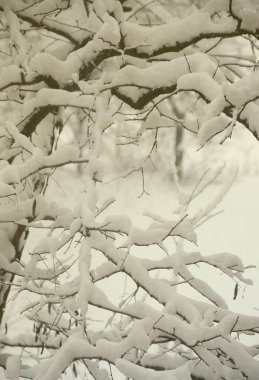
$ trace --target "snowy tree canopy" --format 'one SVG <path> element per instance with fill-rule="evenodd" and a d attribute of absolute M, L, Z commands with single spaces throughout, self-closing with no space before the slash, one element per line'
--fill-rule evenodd
<path fill-rule="evenodd" d="M 242 125 L 258 139 L 259 135 L 259 87 L 258 60 L 259 13 L 257 1 L 219 0 L 212 1 L 82 0 L 0 0 L 0 91 L 2 121 L 0 125 L 0 290 L 1 349 L 13 346 L 21 351 L 0 352 L 0 364 L 10 379 L 58 380 L 69 366 L 76 376 L 82 365 L 95 380 L 113 379 L 112 371 L 101 365 L 104 361 L 130 379 L 175 380 L 206 379 L 257 380 L 259 371 L 258 346 L 247 346 L 241 336 L 259 333 L 259 318 L 231 312 L 222 296 L 206 281 L 194 276 L 190 268 L 200 263 L 213 267 L 237 282 L 252 283 L 242 275 L 246 269 L 237 255 L 222 253 L 203 256 L 199 251 L 195 229 L 213 214 L 229 183 L 215 199 L 194 215 L 189 215 L 188 207 L 192 200 L 210 184 L 211 178 L 203 179 L 189 196 L 182 197 L 179 207 L 169 221 L 149 211 L 148 216 L 152 222 L 145 230 L 136 226 L 126 214 L 118 215 L 111 211 L 116 201 L 115 197 L 102 198 L 102 185 L 112 179 L 116 170 L 122 180 L 136 172 L 141 175 L 141 196 L 145 194 L 145 168 L 154 162 L 160 131 L 181 126 L 197 137 L 201 147 L 215 138 L 220 144 L 232 136 L 233 129 Z M 66 167 L 73 183 L 77 170 L 82 176 L 84 192 L 73 199 L 72 205 L 59 202 L 50 188 L 54 173 Z M 34 331 L 14 335 L 4 318 L 4 312 L 9 298 L 22 293 L 31 294 L 30 302 L 25 302 L 20 313 L 33 323 Z M 113 300 L 108 287 L 101 286 L 105 279 L 121 276 L 131 282 L 133 291 L 118 303 Z M 176 292 L 186 282 L 202 297 L 203 301 L 197 301 Z M 146 251 L 155 247 L 158 256 L 145 258 L 135 254 L 137 246 Z M 98 329 L 92 317 L 93 310 L 98 311 L 103 327 Z M 126 167 L 118 163 L 118 148 L 128 158 Z M 190 241 L 194 250 L 185 252 L 181 241 Z M 23 348 L 31 350 L 31 360 L 24 360 Z M 166 278 L 159 275 L 160 271 L 170 276 Z M 96 255 L 102 259 L 96 264 Z M 27 257 L 22 256 L 27 247 Z"/>

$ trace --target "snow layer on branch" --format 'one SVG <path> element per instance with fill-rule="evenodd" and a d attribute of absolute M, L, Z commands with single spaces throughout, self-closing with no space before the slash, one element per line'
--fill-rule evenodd
<path fill-rule="evenodd" d="M 45 1 L 40 3 L 36 2 L 33 6 L 27 7 L 25 6 L 22 11 L 18 1 L 18 5 L 12 7 L 16 9 L 18 8 L 20 12 L 19 13 L 24 17 L 31 19 L 37 23 L 42 24 L 47 26 L 47 28 L 62 35 L 66 36 L 70 39 L 80 42 L 85 39 L 91 37 L 91 32 L 84 29 L 83 27 L 87 20 L 85 12 L 78 13 L 81 11 L 80 2 L 76 1 L 70 2 L 67 0 L 59 0 L 54 2 L 50 0 Z M 62 22 L 56 23 L 56 14 L 55 10 L 56 8 L 65 10 L 57 18 Z M 82 30 L 78 28 L 76 22 L 71 20 L 78 20 L 78 25 L 82 26 Z M 44 16 L 49 13 L 49 18 Z M 71 8 L 68 6 L 72 4 Z"/>
<path fill-rule="evenodd" d="M 169 236 L 179 236 L 192 242 L 196 242 L 196 235 L 192 227 L 191 221 L 186 219 L 179 222 L 173 222 L 173 221 L 162 224 L 158 223 L 153 223 L 145 230 L 135 227 L 131 228 L 128 232 L 128 236 L 127 241 L 121 247 L 129 247 L 133 245 L 146 246 L 154 244 L 160 245 L 163 241 L 163 240 Z"/>
<path fill-rule="evenodd" d="M 24 65 L 26 66 L 28 57 L 29 49 L 30 51 L 30 46 L 25 37 L 21 32 L 20 29 L 20 22 L 18 16 L 12 11 L 7 7 L 4 8 L 5 12 L 6 19 L 9 26 L 10 34 L 10 39 L 15 49 L 13 56 L 13 59 L 14 63 L 21 67 Z"/>
<path fill-rule="evenodd" d="M 222 92 L 221 87 L 209 74 L 205 72 L 204 73 L 200 72 L 202 73 L 189 73 L 182 76 L 178 79 L 177 84 L 177 89 L 182 90 L 187 90 L 191 91 L 192 90 L 202 94 L 204 97 L 210 101 L 214 100 L 217 96 L 221 95 Z"/>
<path fill-rule="evenodd" d="M 43 152 L 39 149 L 35 147 L 31 158 L 21 164 L 5 165 L 0 172 L 0 196 L 4 197 L 15 194 L 17 190 L 8 185 L 15 185 L 20 183 L 24 179 L 36 173 L 43 169 L 53 168 L 61 166 L 75 162 L 87 162 L 87 159 L 80 159 L 79 156 L 80 151 L 77 147 L 73 146 L 64 146 L 59 148 L 50 155 L 46 157 Z M 71 224 L 71 219 L 69 221 Z"/>
<path fill-rule="evenodd" d="M 231 84 L 225 83 L 224 88 L 225 95 L 228 101 L 233 105 L 238 108 L 239 108 L 247 102 L 253 100 L 259 96 L 259 72 L 255 71 L 243 77 L 235 83 Z"/>
<path fill-rule="evenodd" d="M 222 308 L 226 308 L 226 305 L 224 301 L 208 284 L 192 275 L 187 268 L 187 264 L 196 264 L 199 262 L 203 262 L 220 269 L 224 273 L 232 278 L 236 275 L 235 271 L 244 272 L 244 267 L 239 257 L 228 253 L 218 254 L 207 256 L 203 256 L 198 252 L 192 252 L 188 254 L 175 254 L 165 257 L 160 260 L 140 259 L 139 260 L 144 267 L 148 270 L 157 269 L 166 269 L 173 268 L 174 273 L 178 274 L 200 293 L 216 305 Z"/>
<path fill-rule="evenodd" d="M 259 14 L 254 11 L 250 9 L 243 8 L 239 13 L 239 17 L 240 16 L 242 20 L 241 24 L 241 28 L 243 28 L 247 30 L 247 31 L 256 32 L 259 28 Z"/>
<path fill-rule="evenodd" d="M 149 318 L 145 318 L 145 319 L 138 321 L 135 320 L 131 329 L 127 337 L 119 341 L 113 342 L 114 341 L 109 341 L 105 339 L 101 339 L 97 340 L 96 345 L 97 351 L 100 351 L 101 355 L 108 359 L 109 361 L 114 362 L 116 359 L 121 357 L 131 350 L 133 347 L 141 350 L 146 351 L 150 345 L 150 337 L 148 333 L 152 328 L 152 320 Z"/>
<path fill-rule="evenodd" d="M 0 248 L 0 269 L 4 270 L 8 272 L 19 274 L 22 272 L 22 268 L 19 264 L 18 262 L 13 261 L 13 260 L 15 256 L 15 249 L 9 239 L 8 233 L 2 229 L 0 229 L 0 239 L 1 243 Z"/>
<path fill-rule="evenodd" d="M 179 271 L 180 276 L 185 280 L 189 282 L 187 283 L 199 292 L 199 293 L 219 307 L 223 308 L 227 308 L 227 305 L 223 298 L 219 295 L 217 293 L 214 289 L 210 288 L 212 287 L 204 281 L 200 279 L 193 277 L 189 270 L 185 267 L 182 267 Z"/>
<path fill-rule="evenodd" d="M 82 64 L 80 57 L 74 54 L 70 54 L 66 61 L 62 61 L 58 59 L 51 54 L 46 52 L 42 53 L 37 53 L 31 60 L 29 66 L 30 70 L 35 71 L 39 75 L 46 77 L 52 77 L 56 81 L 63 87 L 64 83 L 71 79 L 71 75 L 75 72 L 77 72 Z"/>
<path fill-rule="evenodd" d="M 103 223 L 100 224 L 108 225 L 108 230 L 121 232 L 128 233 L 130 230 L 132 226 L 132 223 L 130 219 L 127 215 L 111 215 L 110 217 L 105 219 Z"/>
<path fill-rule="evenodd" d="M 91 287 L 91 291 L 89 295 L 89 302 L 93 305 L 100 307 L 100 306 L 104 309 L 116 311 L 120 312 L 120 308 L 117 307 L 111 302 L 103 291 L 95 285 L 92 285 Z"/>
<path fill-rule="evenodd" d="M 67 163 L 74 162 L 79 160 L 79 148 L 72 146 L 64 146 L 58 149 L 48 156 L 45 156 L 43 152 L 39 149 L 35 147 L 32 157 L 24 162 L 23 164 L 15 165 L 9 165 L 4 167 L 0 172 L 0 179 L 6 184 L 13 184 L 18 183 L 22 180 L 42 169 L 53 167 L 61 166 Z"/>
<path fill-rule="evenodd" d="M 182 367 L 171 370 L 157 371 L 150 369 L 144 368 L 140 366 L 125 360 L 126 359 L 117 359 L 115 363 L 116 367 L 127 377 L 136 380 L 148 380 L 146 379 L 153 380 L 191 380 L 190 371 L 186 365 L 182 366 Z"/>
<path fill-rule="evenodd" d="M 17 262 L 9 262 L 9 260 L 5 257 L 5 253 L 1 248 L 0 253 L 0 266 L 1 270 L 5 270 L 4 271 L 16 274 L 21 274 L 21 268 Z"/>
<path fill-rule="evenodd" d="M 16 193 L 15 189 L 11 186 L 7 184 L 3 183 L 0 183 L 0 198 L 2 197 L 11 196 L 9 195 L 14 195 Z"/>
<path fill-rule="evenodd" d="M 5 125 L 7 136 L 11 136 L 15 141 L 15 143 L 13 146 L 21 147 L 32 154 L 35 149 L 35 147 L 32 143 L 29 138 L 28 138 L 24 135 L 20 133 L 19 132 L 18 128 L 12 123 L 7 121 Z"/>
<path fill-rule="evenodd" d="M 205 5 L 203 9 L 209 12 L 211 16 L 222 11 L 228 11 L 229 9 L 229 0 L 211 0 L 209 1 L 208 1 L 206 5 Z"/>
<path fill-rule="evenodd" d="M 232 338 L 230 338 L 228 342 L 223 336 L 219 336 L 211 341 L 206 342 L 205 347 L 209 350 L 218 349 L 216 348 L 221 347 L 222 351 L 235 363 L 236 371 L 230 368 L 223 364 L 219 364 L 212 356 L 211 357 L 208 350 L 206 354 L 206 352 L 199 348 L 198 350 L 203 356 L 208 358 L 208 364 L 211 364 L 212 369 L 214 369 L 218 375 L 230 380 L 242 379 L 244 374 L 246 379 L 257 380 L 258 376 L 259 365 L 258 361 L 253 359 L 244 347 Z"/>
<path fill-rule="evenodd" d="M 10 65 L 6 67 L 2 67 L 0 71 L 0 88 L 4 88 L 12 84 L 21 82 L 21 69 L 15 65 Z"/>
<path fill-rule="evenodd" d="M 223 114 L 219 115 L 221 116 L 215 117 L 204 122 L 198 132 L 199 140 L 201 144 L 204 144 L 212 138 L 212 137 L 225 130 L 226 128 L 230 123 L 230 119 Z"/>
<path fill-rule="evenodd" d="M 119 87 L 117 91 L 127 97 L 131 98 L 133 102 L 137 102 L 142 95 L 152 90 L 161 89 L 167 89 L 171 91 L 176 87 L 177 81 L 186 74 L 190 74 L 190 78 L 193 82 L 193 86 L 197 86 L 200 90 L 202 85 L 210 97 L 218 95 L 220 91 L 219 85 L 217 85 L 216 81 L 220 83 L 225 79 L 224 75 L 220 69 L 217 70 L 217 66 L 216 62 L 205 54 L 201 53 L 197 53 L 184 57 L 179 57 L 169 62 L 162 62 L 156 63 L 146 68 L 141 69 L 130 65 L 123 68 L 118 72 L 111 84 L 111 87 Z M 198 82 L 198 78 L 191 74 L 190 71 L 193 73 L 203 73 L 203 79 L 206 72 L 210 78 L 210 84 L 213 83 L 213 90 L 211 90 L 206 86 L 207 76 L 204 84 Z M 183 78 L 182 83 L 180 80 L 180 86 L 189 86 Z M 212 76 L 216 79 L 213 81 Z"/>
<path fill-rule="evenodd" d="M 19 183 L 21 176 L 20 178 L 20 174 L 16 165 L 6 165 L 0 172 L 0 181 L 6 184 L 12 184 Z"/>
<path fill-rule="evenodd" d="M 84 340 L 72 335 L 67 340 L 61 348 L 57 351 L 56 355 L 40 363 L 37 369 L 37 373 L 34 380 L 58 380 L 60 376 L 64 369 L 72 363 L 75 358 L 79 359 L 79 358 L 96 356 L 97 352 L 95 347 L 92 347 L 89 343 Z"/>
<path fill-rule="evenodd" d="M 32 79 L 35 74 L 33 76 L 33 72 L 46 78 L 51 77 L 62 87 L 76 75 L 79 75 L 79 71 L 82 66 L 90 63 L 102 52 L 106 49 L 111 48 L 111 46 L 116 46 L 120 40 L 120 30 L 117 21 L 112 17 L 105 13 L 101 27 L 90 42 L 81 48 L 70 53 L 67 58 L 63 61 L 57 58 L 51 54 L 46 52 L 36 54 L 30 61 L 29 67 L 32 72 L 28 74 L 28 79 Z"/>
<path fill-rule="evenodd" d="M 219 115 L 222 111 L 223 113 L 224 108 L 226 105 L 226 101 L 224 97 L 223 91 L 221 91 L 219 95 L 215 97 L 215 99 L 210 102 L 206 107 L 206 113 L 204 117 L 204 121 L 208 120 Z"/>
<path fill-rule="evenodd" d="M 39 107 L 48 105 L 67 106 L 73 106 L 81 108 L 89 108 L 93 107 L 93 102 L 94 100 L 92 96 L 88 95 L 83 95 L 79 92 L 74 92 L 72 93 L 68 91 L 60 89 L 49 89 L 45 88 L 40 90 L 37 94 L 36 101 L 35 105 Z"/>
<path fill-rule="evenodd" d="M 100 278 L 102 278 L 108 276 L 113 273 L 117 271 L 115 265 L 109 261 L 106 261 L 98 266 L 94 271 L 94 277 L 96 280 Z M 93 276 L 93 273 L 92 274 Z"/>
<path fill-rule="evenodd" d="M 6 369 L 7 375 L 9 380 L 19 380 L 20 378 L 20 372 L 21 368 L 20 357 L 18 356 L 9 356 L 6 362 Z"/>
<path fill-rule="evenodd" d="M 177 369 L 181 367 L 185 364 L 187 360 L 176 353 L 177 354 L 165 353 L 160 356 L 155 355 L 157 354 L 146 353 L 142 359 L 141 358 L 141 363 L 143 366 L 150 367 L 161 367 L 165 370 L 173 369 Z"/>
<path fill-rule="evenodd" d="M 249 102 L 245 107 L 242 113 L 241 114 L 242 119 L 248 120 L 249 128 L 253 133 L 254 131 L 259 138 L 259 106 L 254 102 Z"/>
<path fill-rule="evenodd" d="M 19 204 L 19 209 L 15 206 L 11 207 L 9 204 L 8 206 L 4 205 L 1 206 L 0 218 L 0 222 L 7 222 L 18 221 L 24 219 L 28 217 L 32 217 L 32 211 L 33 199 L 31 198 L 32 199 L 27 199 L 24 201 L 20 201 Z"/>
<path fill-rule="evenodd" d="M 200 11 L 189 16 L 181 20 L 176 20 L 164 25 L 150 28 L 137 25 L 129 22 L 125 23 L 122 30 L 125 36 L 125 41 L 127 46 L 137 47 L 137 51 L 152 55 L 153 54 L 167 48 L 171 48 L 179 51 L 179 45 L 183 44 L 184 45 L 194 40 L 204 34 L 223 33 L 230 33 L 234 31 L 236 27 L 236 21 L 232 19 L 227 19 L 221 23 L 214 23 L 211 19 L 209 12 Z"/>
<path fill-rule="evenodd" d="M 81 309 L 82 316 L 84 319 L 88 309 L 88 304 L 90 295 L 92 291 L 92 283 L 90 273 L 89 273 L 91 261 L 91 238 L 86 238 L 82 243 L 80 248 L 79 265 L 80 284 L 77 299 L 78 305 Z"/>
<path fill-rule="evenodd" d="M 33 253 L 39 253 L 37 254 L 48 253 L 56 253 L 59 248 L 60 244 L 60 240 L 57 238 L 53 236 L 48 236 L 43 238 L 42 238 L 38 244 L 36 246 L 33 251 Z"/>

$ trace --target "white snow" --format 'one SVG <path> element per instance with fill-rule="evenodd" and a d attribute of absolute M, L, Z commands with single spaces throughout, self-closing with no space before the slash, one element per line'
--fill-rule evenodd
<path fill-rule="evenodd" d="M 175 370 L 155 371 L 155 370 L 143 368 L 133 363 L 131 363 L 123 359 L 116 359 L 116 367 L 126 376 L 135 380 L 146 380 L 147 378 L 151 380 L 191 380 L 190 372 L 187 366 L 183 366 L 182 368 L 178 368 Z"/>
<path fill-rule="evenodd" d="M 201 126 L 198 132 L 199 140 L 202 145 L 204 144 L 217 134 L 220 133 L 226 129 L 226 128 L 230 123 L 229 119 L 224 115 L 226 114 L 221 114 L 220 116 L 216 117 L 204 122 Z"/>
<path fill-rule="evenodd" d="M 9 380 L 19 380 L 20 378 L 20 369 L 21 367 L 20 360 L 19 356 L 9 356 L 6 362 L 6 368 L 7 376 Z"/>

